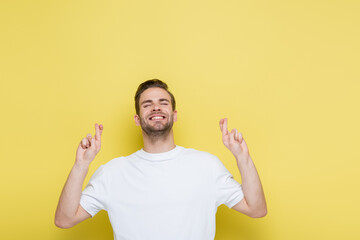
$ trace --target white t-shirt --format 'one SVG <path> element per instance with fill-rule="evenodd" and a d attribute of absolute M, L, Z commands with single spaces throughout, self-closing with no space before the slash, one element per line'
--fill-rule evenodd
<path fill-rule="evenodd" d="M 142 149 L 126 157 L 116 158 L 103 165 L 94 173 L 82 194 L 80 204 L 92 217 L 99 211 L 103 209 L 107 211 L 114 233 L 114 239 L 119 240 L 213 240 L 215 236 L 215 217 L 218 206 L 224 204 L 231 208 L 243 198 L 243 192 L 240 184 L 236 181 L 218 158 L 208 153 L 178 146 L 167 152 L 154 154 L 146 152 Z"/>

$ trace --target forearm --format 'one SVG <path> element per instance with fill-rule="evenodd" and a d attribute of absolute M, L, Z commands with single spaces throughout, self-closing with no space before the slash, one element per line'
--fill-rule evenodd
<path fill-rule="evenodd" d="M 248 206 L 251 211 L 255 213 L 255 217 L 256 216 L 266 215 L 267 210 L 266 207 L 266 203 L 264 194 L 261 182 L 258 173 L 254 164 L 250 156 L 247 159 L 243 159 L 236 157 L 239 170 L 241 175 L 242 181 L 242 188 L 244 193 L 244 197 Z"/>
<path fill-rule="evenodd" d="M 67 221 L 75 217 L 76 214 L 79 207 L 80 200 L 82 191 L 82 186 L 85 178 L 87 174 L 89 165 L 87 164 L 81 164 L 75 163 L 71 170 L 60 196 L 59 202 L 57 208 L 55 216 L 55 221 L 58 222 Z"/>

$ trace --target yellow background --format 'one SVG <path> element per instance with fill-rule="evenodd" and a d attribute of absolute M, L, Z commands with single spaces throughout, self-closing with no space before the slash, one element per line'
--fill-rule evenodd
<path fill-rule="evenodd" d="M 157 77 L 168 83 L 177 100 L 178 120 L 174 127 L 176 144 L 209 152 L 218 156 L 237 180 L 242 181 L 231 153 L 222 145 L 218 119 L 228 116 L 230 129 L 235 127 L 242 131 L 262 181 L 268 204 L 268 215 L 261 219 L 252 219 L 222 205 L 218 210 L 216 239 L 278 240 L 301 239 L 359 239 L 359 174 L 360 116 L 359 111 L 360 1 L 279 1 L 211 1 L 207 0 L 177 1 L 161 0 L 93 1 L 35 1 L 0 1 L 0 68 L 1 136 L 0 145 L 1 239 L 112 239 L 112 230 L 105 211 L 75 227 L 65 230 L 56 228 L 53 222 L 54 214 L 60 192 L 74 161 L 77 145 L 87 133 L 94 133 L 94 123 L 98 122 L 104 125 L 102 150 L 91 166 L 86 182 L 98 167 L 113 158 L 131 154 L 142 146 L 140 130 L 133 123 L 134 107 L 133 97 L 139 82 Z"/>

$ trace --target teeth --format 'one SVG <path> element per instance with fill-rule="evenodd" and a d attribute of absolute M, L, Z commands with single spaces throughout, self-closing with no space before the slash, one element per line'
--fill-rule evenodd
<path fill-rule="evenodd" d="M 151 119 L 155 120 L 159 119 L 163 119 L 163 117 L 154 117 Z"/>

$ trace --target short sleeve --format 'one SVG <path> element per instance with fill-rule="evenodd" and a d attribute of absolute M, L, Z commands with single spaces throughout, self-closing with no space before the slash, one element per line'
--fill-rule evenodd
<path fill-rule="evenodd" d="M 244 196 L 241 184 L 236 181 L 233 177 L 231 173 L 227 170 L 223 163 L 216 157 L 214 170 L 215 180 L 215 189 L 216 205 L 219 206 L 224 203 L 227 207 L 231 208 L 239 202 Z"/>
<path fill-rule="evenodd" d="M 101 165 L 95 172 L 92 176 L 89 182 L 83 191 L 80 200 L 80 204 L 92 217 L 98 213 L 101 210 L 105 209 L 107 192 L 106 190 L 107 186 L 106 178 L 105 169 L 104 165 Z"/>

